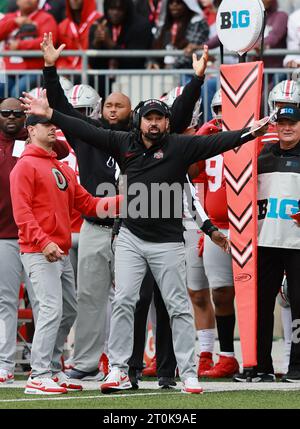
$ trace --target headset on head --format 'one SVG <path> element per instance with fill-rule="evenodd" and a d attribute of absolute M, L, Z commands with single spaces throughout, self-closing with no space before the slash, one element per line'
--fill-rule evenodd
<path fill-rule="evenodd" d="M 150 99 L 142 101 L 134 108 L 132 115 L 132 126 L 134 130 L 139 130 L 140 128 L 141 117 L 140 114 L 140 110 L 145 104 L 154 99 Z M 165 109 L 165 116 L 169 118 L 170 118 L 171 114 L 171 112 L 169 107 L 167 104 L 160 100 L 155 99 L 155 101 L 158 101 Z"/>

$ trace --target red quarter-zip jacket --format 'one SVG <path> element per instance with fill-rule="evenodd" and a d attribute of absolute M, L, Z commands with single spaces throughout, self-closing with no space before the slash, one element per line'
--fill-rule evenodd
<path fill-rule="evenodd" d="M 81 20 L 79 24 L 76 24 L 73 19 L 72 12 L 70 5 L 70 1 L 66 0 L 66 19 L 61 22 L 58 27 L 59 39 L 59 44 L 67 44 L 65 49 L 72 50 L 84 50 L 88 49 L 89 35 L 89 31 L 93 23 L 102 16 L 97 10 L 96 0 L 83 0 L 83 5 L 81 15 Z M 82 66 L 82 62 L 80 57 L 71 57 L 61 57 L 58 61 L 58 68 L 67 69 L 80 69 Z"/>
<path fill-rule="evenodd" d="M 12 171 L 10 176 L 11 194 L 14 217 L 19 230 L 19 240 L 21 253 L 40 253 L 50 242 L 54 242 L 67 254 L 71 246 L 71 218 L 73 207 L 87 216 L 96 216 L 96 206 L 100 199 L 92 197 L 82 186 L 78 184 L 76 176 L 73 170 L 65 164 L 57 160 L 55 151 L 49 152 L 32 144 L 26 148 L 17 164 Z"/>
<path fill-rule="evenodd" d="M 5 41 L 4 51 L 9 49 L 7 42 L 10 40 L 18 40 L 18 46 L 17 50 L 31 51 L 32 50 L 40 50 L 40 45 L 43 39 L 44 33 L 52 32 L 54 44 L 56 43 L 58 30 L 58 27 L 55 20 L 52 15 L 41 10 L 38 9 L 28 17 L 36 27 L 36 35 L 29 36 L 20 39 L 18 33 L 20 29 L 14 20 L 21 15 L 19 11 L 7 14 L 0 20 L 0 41 Z M 30 57 L 22 59 L 22 57 L 10 56 L 4 58 L 5 68 L 8 69 L 41 69 L 45 61 L 41 58 Z"/>

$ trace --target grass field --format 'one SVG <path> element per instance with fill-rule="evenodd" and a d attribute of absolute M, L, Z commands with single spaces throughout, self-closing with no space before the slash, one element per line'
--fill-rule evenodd
<path fill-rule="evenodd" d="M 80 392 L 56 396 L 42 396 L 36 395 L 32 396 L 24 394 L 24 389 L 7 387 L 0 389 L 0 409 L 104 409 L 108 410 L 119 409 L 146 409 L 150 410 L 169 409 L 175 410 L 178 409 L 245 409 L 300 409 L 300 385 L 298 391 L 296 386 L 291 386 L 292 391 L 288 391 L 290 385 L 284 385 L 280 383 L 275 384 L 285 389 L 275 390 L 264 390 L 266 387 L 262 385 L 248 386 L 256 390 L 219 391 L 206 388 L 205 394 L 199 395 L 187 395 L 181 394 L 179 390 L 165 391 L 160 391 L 152 389 L 140 389 L 137 391 L 129 391 L 108 395 L 101 394 L 100 390 L 84 390 Z M 233 390 L 235 385 L 242 389 L 241 383 L 226 383 L 227 387 Z M 220 386 L 226 384 L 220 382 Z M 211 383 L 214 386 L 218 383 Z"/>

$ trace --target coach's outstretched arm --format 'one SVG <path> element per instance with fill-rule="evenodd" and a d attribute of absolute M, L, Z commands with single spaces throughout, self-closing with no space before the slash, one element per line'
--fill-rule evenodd
<path fill-rule="evenodd" d="M 187 165 L 191 165 L 199 160 L 204 160 L 235 148 L 244 144 L 266 133 L 268 128 L 265 117 L 259 121 L 254 122 L 251 128 L 241 129 L 243 130 L 227 131 L 206 136 L 198 135 L 200 136 L 189 136 L 187 135 L 177 136 L 180 140 L 182 152 L 182 158 Z"/>
<path fill-rule="evenodd" d="M 62 130 L 63 133 L 75 136 L 89 144 L 104 151 L 115 158 L 119 163 L 121 147 L 128 133 L 124 132 L 114 131 L 98 128 L 80 119 L 63 114 L 51 108 L 48 101 L 46 90 L 43 90 L 41 95 L 38 99 L 33 97 L 27 93 L 23 93 L 25 97 L 19 97 L 25 107 L 25 112 L 30 115 L 36 115 L 46 117 L 52 123 Z"/>

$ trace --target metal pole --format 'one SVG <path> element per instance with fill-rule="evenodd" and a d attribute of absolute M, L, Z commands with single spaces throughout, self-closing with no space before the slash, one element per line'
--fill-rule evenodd
<path fill-rule="evenodd" d="M 264 52 L 264 35 L 266 24 L 266 11 L 264 11 L 263 25 L 261 35 L 261 39 L 260 56 L 260 60 L 262 60 Z"/>
<path fill-rule="evenodd" d="M 220 41 L 220 63 L 223 64 L 224 62 L 224 47 L 222 43 Z"/>

